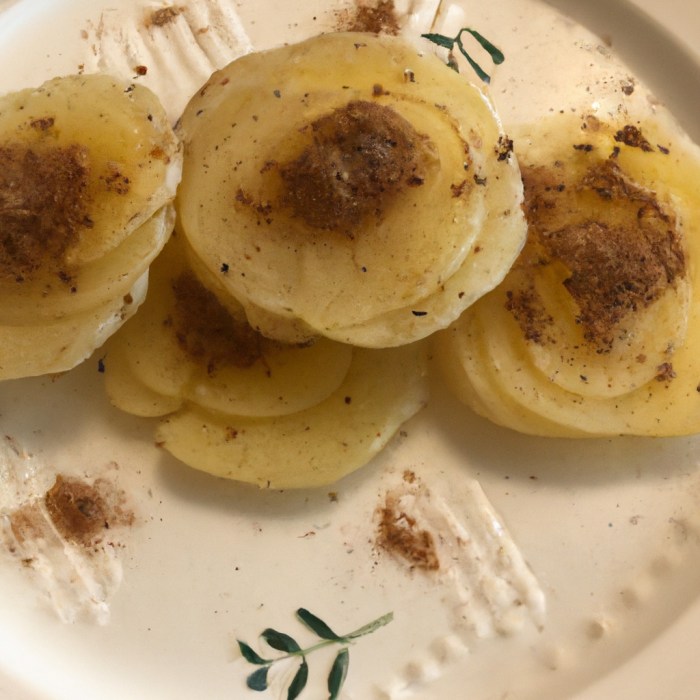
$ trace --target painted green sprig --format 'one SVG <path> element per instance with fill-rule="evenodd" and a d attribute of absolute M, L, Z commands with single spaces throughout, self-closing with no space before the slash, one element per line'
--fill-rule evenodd
<path fill-rule="evenodd" d="M 271 648 L 285 653 L 273 659 L 261 657 L 249 644 L 237 639 L 242 656 L 250 663 L 259 667 L 246 678 L 247 688 L 256 691 L 265 691 L 268 687 L 269 672 L 273 664 L 290 658 L 300 658 L 300 664 L 287 689 L 287 700 L 295 700 L 304 689 L 308 681 L 309 668 L 306 656 L 317 650 L 332 645 L 342 646 L 335 657 L 327 678 L 328 700 L 337 700 L 348 673 L 349 661 L 349 645 L 359 638 L 372 633 L 393 620 L 393 613 L 388 613 L 349 633 L 339 636 L 322 620 L 304 608 L 296 610 L 297 619 L 322 640 L 304 649 L 291 636 L 271 628 L 265 629 L 260 636 Z"/>
<path fill-rule="evenodd" d="M 462 40 L 462 35 L 466 33 L 473 37 L 486 52 L 490 55 L 491 59 L 496 66 L 504 62 L 505 57 L 501 50 L 500 50 L 476 30 L 466 27 L 461 29 L 457 35 L 452 38 L 436 33 L 430 33 L 422 34 L 421 36 L 441 47 L 445 48 L 452 52 L 456 46 L 480 79 L 487 84 L 490 83 L 490 77 L 470 55 L 467 51 Z M 448 61 L 449 66 L 457 70 L 456 62 L 451 57 Z"/>

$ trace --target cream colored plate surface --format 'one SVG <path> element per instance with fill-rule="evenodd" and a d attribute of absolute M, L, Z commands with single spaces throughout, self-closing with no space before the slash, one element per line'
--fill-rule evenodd
<path fill-rule="evenodd" d="M 313 492 L 264 492 L 212 479 L 173 462 L 152 444 L 152 425 L 113 411 L 103 396 L 99 353 L 68 375 L 8 382 L 0 386 L 0 504 L 5 535 L 10 512 L 44 492 L 57 473 L 104 480 L 123 493 L 135 523 L 114 531 L 94 557 L 45 542 L 32 556 L 0 552 L 0 697 L 41 699 L 88 698 L 150 700 L 283 698 L 289 677 L 282 673 L 265 695 L 247 689 L 243 679 L 253 669 L 238 654 L 237 638 L 259 647 L 258 633 L 275 626 L 309 645 L 315 637 L 294 618 L 296 608 L 307 607 L 341 633 L 393 611 L 393 622 L 352 645 L 345 699 L 611 700 L 617 698 L 695 700 L 700 676 L 693 649 L 700 630 L 700 444 L 697 439 L 568 441 L 531 439 L 502 430 L 467 413 L 438 386 L 433 401 L 373 464 L 331 488 Z M 297 10 L 269 1 L 202 0 L 189 2 L 188 21 L 167 37 L 143 28 L 143 15 L 162 5 L 134 0 L 5 0 L 0 3 L 0 91 L 35 85 L 57 73 L 104 69 L 133 74 L 158 91 L 173 117 L 212 68 L 239 52 L 292 41 L 338 25 L 338 4 L 316 0 Z M 536 0 L 442 3 L 446 24 L 475 26 L 506 51 L 506 64 L 494 74 L 494 96 L 503 106 L 504 121 L 534 116 L 567 100 L 560 85 L 585 85 L 580 58 L 606 54 L 608 42 L 674 111 L 697 141 L 700 92 L 700 8 L 684 1 L 636 0 L 658 23 L 624 0 L 554 1 L 607 40 L 603 42 L 575 28 Z M 437 574 L 411 570 L 376 546 L 375 511 L 384 504 L 387 492 L 400 493 L 448 543 L 456 530 L 470 535 L 471 549 L 456 537 L 454 562 Z M 333 651 L 326 649 L 309 656 L 310 681 L 301 698 L 322 698 Z M 417 2 L 409 33 L 428 31 L 437 2 Z M 418 478 L 412 486 L 403 477 L 408 469 Z M 139 64 L 149 67 L 146 76 L 136 76 Z"/>

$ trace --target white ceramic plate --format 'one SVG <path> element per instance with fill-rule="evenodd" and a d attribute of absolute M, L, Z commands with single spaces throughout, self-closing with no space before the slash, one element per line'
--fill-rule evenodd
<path fill-rule="evenodd" d="M 213 479 L 176 464 L 153 445 L 151 424 L 117 413 L 104 399 L 98 354 L 66 376 L 7 382 L 0 387 L 0 502 L 5 530 L 13 508 L 42 494 L 58 473 L 108 481 L 123 493 L 137 520 L 120 531 L 90 560 L 64 548 L 43 562 L 4 551 L 0 559 L 0 697 L 166 700 L 284 697 L 291 670 L 283 670 L 264 695 L 245 688 L 245 676 L 254 668 L 239 655 L 237 638 L 260 649 L 258 634 L 271 625 L 311 645 L 315 636 L 294 618 L 295 609 L 306 606 L 342 634 L 391 611 L 393 622 L 354 643 L 342 697 L 364 700 L 437 699 L 521 700 L 696 699 L 700 674 L 693 650 L 700 630 L 700 480 L 698 439 L 569 441 L 529 439 L 498 428 L 466 412 L 438 386 L 432 402 L 373 464 L 332 487 L 312 492 L 265 492 Z M 194 32 L 165 43 L 145 32 L 133 34 L 134 18 L 161 5 L 130 0 L 5 0 L 0 3 L 0 91 L 37 84 L 56 74 L 103 68 L 126 71 L 148 64 L 148 75 L 139 77 L 158 90 L 173 116 L 213 65 L 240 51 L 296 40 L 338 24 L 337 5 L 319 0 L 294 10 L 291 3 L 208 0 L 189 3 Z M 494 73 L 494 97 L 503 104 L 504 122 L 558 106 L 563 97 L 548 80 L 554 72 L 580 85 L 587 77 L 570 78 L 582 56 L 607 55 L 606 41 L 674 112 L 698 141 L 700 66 L 692 49 L 700 39 L 699 8 L 677 0 L 637 0 L 659 23 L 623 0 L 553 1 L 607 40 L 582 34 L 537 0 L 462 1 L 443 8 L 446 25 L 467 21 L 505 49 L 506 65 Z M 404 471 L 413 471 L 436 503 L 446 504 L 482 548 L 485 566 L 470 570 L 466 562 L 446 576 L 411 570 L 376 546 L 374 514 L 389 490 L 405 488 Z M 334 652 L 326 648 L 308 656 L 311 680 L 301 698 L 321 698 Z M 528 596 L 522 612 L 507 603 L 483 605 L 493 587 L 509 587 Z M 419 2 L 409 32 L 427 31 L 434 3 Z M 547 600 L 543 626 L 538 623 L 538 592 Z M 579 59 L 568 55 L 576 40 Z M 517 562 L 528 562 L 534 579 Z M 512 567 L 497 558 L 506 552 Z"/>

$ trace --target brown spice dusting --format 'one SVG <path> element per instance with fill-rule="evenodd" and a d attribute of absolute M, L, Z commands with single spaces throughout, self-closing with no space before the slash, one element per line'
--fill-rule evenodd
<path fill-rule="evenodd" d="M 121 195 L 126 195 L 130 190 L 130 178 L 122 172 L 120 166 L 116 163 L 109 163 L 106 172 L 99 177 L 100 181 L 104 183 L 106 191 L 115 193 Z"/>
<path fill-rule="evenodd" d="M 624 94 L 628 96 L 633 95 L 635 88 L 635 81 L 633 78 L 629 78 L 629 79 L 621 81 L 621 89 Z"/>
<path fill-rule="evenodd" d="M 55 121 L 55 117 L 43 117 L 41 118 L 37 118 L 30 121 L 30 127 L 39 131 L 46 131 L 54 125 Z"/>
<path fill-rule="evenodd" d="M 406 560 L 412 568 L 427 571 L 435 571 L 441 568 L 433 536 L 429 531 L 417 527 L 416 520 L 402 509 L 397 498 L 391 494 L 387 494 L 384 506 L 380 508 L 379 513 L 380 517 L 377 544 L 384 549 Z"/>
<path fill-rule="evenodd" d="M 109 527 L 109 521 L 105 501 L 97 489 L 77 479 L 71 479 L 58 475 L 53 486 L 45 495 L 45 503 L 49 516 L 62 537 L 68 541 L 86 546 L 95 541 L 104 530 Z"/>
<path fill-rule="evenodd" d="M 657 374 L 655 378 L 660 382 L 669 382 L 677 376 L 673 368 L 672 363 L 666 361 L 657 367 Z"/>
<path fill-rule="evenodd" d="M 170 158 L 167 154 L 165 150 L 159 146 L 155 146 L 148 154 L 151 158 L 158 160 L 162 160 L 167 163 L 170 162 Z"/>
<path fill-rule="evenodd" d="M 88 193 L 90 166 L 87 147 L 76 144 L 65 147 L 47 147 L 37 150 L 18 144 L 0 145 L 0 276 L 25 276 L 43 267 L 56 268 L 60 266 L 68 249 L 77 242 L 83 229 L 90 226 L 89 211 L 91 202 Z"/>
<path fill-rule="evenodd" d="M 54 484 L 44 496 L 44 504 L 51 521 L 61 537 L 67 541 L 86 547 L 96 544 L 105 531 L 120 526 L 131 526 L 135 518 L 133 512 L 125 506 L 125 494 L 106 479 L 96 479 L 92 485 L 80 479 L 58 474 Z"/>
<path fill-rule="evenodd" d="M 337 16 L 337 31 L 343 31 L 368 32 L 377 34 L 382 33 L 396 36 L 401 31 L 393 0 L 380 0 L 372 4 L 364 2 L 357 4 L 355 8 L 339 12 Z"/>
<path fill-rule="evenodd" d="M 499 138 L 495 150 L 497 157 L 498 161 L 504 161 L 508 160 L 510 156 L 514 149 L 514 144 L 513 140 L 504 136 L 499 136 Z"/>
<path fill-rule="evenodd" d="M 584 337 L 600 351 L 609 351 L 615 339 L 615 329 L 626 315 L 647 307 L 685 275 L 686 264 L 682 238 L 674 215 L 663 208 L 653 193 L 637 185 L 624 174 L 614 159 L 606 159 L 590 166 L 578 182 L 566 182 L 562 168 L 522 167 L 525 190 L 525 208 L 529 226 L 529 238 L 518 265 L 536 265 L 561 264 L 569 273 L 563 284 L 579 308 L 577 320 L 584 328 Z M 532 341 L 541 342 L 547 319 L 538 308 L 537 295 L 522 290 L 509 297 L 507 304 Z M 580 210 L 589 211 L 591 198 L 605 200 L 610 206 L 598 207 L 597 218 L 576 216 Z"/>
<path fill-rule="evenodd" d="M 36 503 L 30 502 L 24 504 L 9 514 L 8 518 L 10 527 L 13 535 L 20 547 L 27 542 L 43 538 L 47 528 L 46 521 L 41 510 Z"/>
<path fill-rule="evenodd" d="M 257 213 L 260 217 L 258 223 L 265 221 L 267 224 L 272 222 L 273 205 L 268 201 L 257 201 L 248 193 L 239 187 L 235 196 L 235 201 Z M 262 172 L 266 172 L 270 169 L 263 167 Z"/>
<path fill-rule="evenodd" d="M 174 21 L 178 15 L 182 13 L 182 8 L 174 6 L 170 6 L 162 8 L 153 11 L 146 20 L 146 25 L 147 27 L 151 26 L 162 27 Z"/>
<path fill-rule="evenodd" d="M 212 292 L 206 289 L 192 273 L 187 272 L 182 274 L 174 280 L 172 286 L 175 297 L 175 316 L 172 320 L 176 337 L 181 348 L 194 359 L 206 365 L 208 373 L 214 373 L 221 365 L 232 365 L 240 367 L 249 367 L 262 357 L 262 337 L 243 321 L 233 318 Z"/>
<path fill-rule="evenodd" d="M 518 323 L 526 340 L 540 344 L 544 344 L 548 339 L 546 332 L 548 327 L 553 323 L 553 318 L 542 309 L 538 302 L 534 288 L 511 290 L 506 291 L 506 309 L 511 312 Z"/>
<path fill-rule="evenodd" d="M 453 198 L 458 198 L 471 191 L 472 187 L 472 183 L 466 179 L 459 183 L 450 185 L 451 194 Z"/>
<path fill-rule="evenodd" d="M 638 127 L 631 125 L 626 125 L 621 130 L 617 131 L 614 137 L 616 141 L 631 147 L 639 148 L 643 151 L 650 152 L 654 150 L 651 145 L 642 134 L 642 132 Z"/>
<path fill-rule="evenodd" d="M 352 102 L 313 122 L 310 130 L 312 141 L 296 159 L 279 168 L 284 188 L 283 202 L 311 227 L 326 230 L 335 230 L 350 236 L 370 215 L 380 219 L 385 209 L 396 194 L 408 187 L 420 186 L 424 182 L 431 146 L 427 137 L 418 134 L 410 123 L 391 108 L 372 102 L 359 100 Z"/>

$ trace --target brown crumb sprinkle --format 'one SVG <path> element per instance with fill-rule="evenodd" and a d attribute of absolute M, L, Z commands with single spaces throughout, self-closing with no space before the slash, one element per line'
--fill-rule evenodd
<path fill-rule="evenodd" d="M 614 137 L 616 141 L 631 147 L 639 148 L 643 151 L 650 152 L 654 150 L 650 143 L 643 135 L 641 129 L 633 125 L 625 125 L 622 129 L 617 131 Z"/>
<path fill-rule="evenodd" d="M 182 12 L 182 8 L 174 6 L 168 6 L 155 10 L 150 14 L 145 23 L 147 27 L 153 26 L 162 27 L 174 21 Z"/>
<path fill-rule="evenodd" d="M 125 494 L 107 479 L 98 478 L 92 484 L 78 478 L 65 476 L 58 474 L 53 485 L 44 495 L 44 504 L 48 515 L 59 534 L 67 541 L 87 547 L 98 543 L 105 531 L 116 527 L 132 525 L 135 519 L 133 511 L 127 507 Z"/>
<path fill-rule="evenodd" d="M 199 282 L 192 273 L 183 273 L 173 281 L 172 286 L 175 297 L 175 313 L 172 322 L 177 340 L 181 348 L 194 359 L 204 364 L 211 375 L 220 365 L 231 365 L 241 367 L 249 367 L 262 357 L 262 337 L 242 320 L 234 319 L 216 297 Z"/>
<path fill-rule="evenodd" d="M 366 3 L 358 3 L 354 9 L 341 11 L 337 15 L 338 22 L 337 31 L 368 32 L 378 34 L 382 33 L 392 35 L 397 35 L 401 29 L 393 0 L 380 0 L 374 4 Z"/>
<path fill-rule="evenodd" d="M 364 100 L 355 100 L 311 122 L 311 141 L 296 159 L 280 166 L 279 173 L 283 182 L 283 203 L 310 227 L 325 230 L 333 230 L 351 236 L 358 225 L 371 216 L 381 219 L 384 209 L 397 193 L 407 188 L 421 186 L 425 180 L 427 165 L 432 153 L 430 140 L 415 131 L 412 125 L 392 108 Z"/>
<path fill-rule="evenodd" d="M 672 363 L 666 361 L 657 367 L 657 373 L 656 377 L 657 381 L 662 382 L 669 382 L 677 376 L 673 368 Z"/>
<path fill-rule="evenodd" d="M 384 505 L 379 511 L 380 518 L 377 544 L 384 549 L 402 558 L 408 562 L 412 569 L 419 569 L 425 571 L 435 571 L 441 568 L 433 536 L 429 531 L 417 527 L 416 519 L 402 509 L 397 499 L 388 493 Z"/>
<path fill-rule="evenodd" d="M 90 162 L 88 148 L 75 144 L 64 147 L 49 146 L 34 150 L 23 145 L 10 143 L 0 146 L 0 275 L 17 277 L 27 275 L 43 267 L 55 268 L 60 266 L 68 249 L 78 241 L 83 230 L 92 225 L 89 215 L 91 200 L 88 193 Z"/>
<path fill-rule="evenodd" d="M 101 534 L 104 529 L 109 527 L 106 506 L 104 499 L 94 487 L 76 479 L 71 479 L 58 475 L 53 486 L 45 495 L 45 503 L 49 516 L 59 532 L 66 540 L 84 545 L 88 544 Z"/>
<path fill-rule="evenodd" d="M 563 283 L 579 310 L 576 320 L 582 326 L 585 338 L 601 352 L 609 352 L 614 342 L 616 328 L 626 315 L 649 306 L 687 273 L 683 241 L 674 214 L 659 203 L 652 192 L 641 187 L 627 177 L 614 158 L 593 162 L 575 182 L 567 181 L 568 173 L 557 167 L 522 167 L 525 190 L 525 207 L 529 228 L 528 241 L 515 269 L 560 264 L 569 273 Z M 548 319 L 540 308 L 538 296 L 523 289 L 513 289 L 506 303 L 531 341 L 542 342 Z M 584 203 L 598 198 L 609 202 L 611 206 L 599 207 L 597 218 L 575 217 Z"/>

